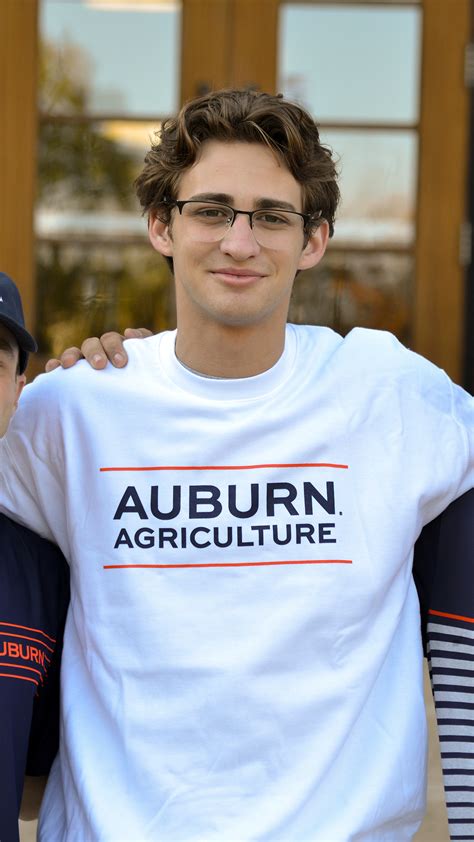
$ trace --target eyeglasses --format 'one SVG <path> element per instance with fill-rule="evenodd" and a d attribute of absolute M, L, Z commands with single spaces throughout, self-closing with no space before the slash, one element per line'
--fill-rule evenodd
<path fill-rule="evenodd" d="M 239 210 L 218 202 L 207 202 L 196 199 L 167 202 L 168 207 L 176 207 L 189 229 L 190 236 L 201 242 L 217 242 L 223 239 L 234 223 L 238 214 L 248 215 L 250 227 L 257 242 L 262 246 L 274 249 L 286 248 L 298 233 L 304 233 L 312 225 L 317 225 L 322 213 L 305 214 L 294 211 L 272 208 L 257 209 L 252 211 Z"/>

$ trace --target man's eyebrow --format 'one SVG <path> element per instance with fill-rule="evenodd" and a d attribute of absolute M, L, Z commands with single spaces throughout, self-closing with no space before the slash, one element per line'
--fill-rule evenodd
<path fill-rule="evenodd" d="M 290 210 L 291 211 L 297 211 L 297 208 L 291 203 L 280 199 L 274 198 L 262 198 L 257 200 L 255 204 L 258 209 L 274 208 Z"/>
<path fill-rule="evenodd" d="M 222 204 L 230 205 L 234 198 L 228 194 L 220 193 L 204 192 L 202 193 L 195 194 L 187 199 L 189 200 L 206 201 L 224 203 Z"/>
<path fill-rule="evenodd" d="M 296 207 L 291 203 L 277 198 L 267 197 L 263 197 L 255 201 L 255 209 L 279 208 L 293 211 L 297 211 Z M 229 194 L 219 193 L 205 192 L 191 196 L 190 199 L 200 201 L 206 201 L 217 202 L 232 206 L 235 198 Z"/>
<path fill-rule="evenodd" d="M 8 353 L 9 355 L 13 357 L 16 349 L 15 344 L 14 346 L 11 342 L 10 344 L 6 339 L 0 337 L 0 351 L 4 351 Z"/>

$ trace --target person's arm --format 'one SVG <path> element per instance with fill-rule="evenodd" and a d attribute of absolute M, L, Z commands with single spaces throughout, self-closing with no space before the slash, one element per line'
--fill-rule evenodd
<path fill-rule="evenodd" d="M 474 489 L 451 504 L 446 511 L 424 529 L 416 545 L 413 570 L 420 600 L 423 639 L 429 667 L 438 726 L 445 793 L 451 840 L 474 839 Z"/>
<path fill-rule="evenodd" d="M 45 565 L 53 565 L 57 577 L 49 590 L 46 590 L 47 598 L 55 601 L 50 607 L 57 615 L 56 643 L 53 655 L 44 680 L 35 697 L 30 731 L 23 793 L 20 810 L 20 818 L 26 822 L 38 818 L 39 810 L 51 767 L 59 748 L 60 698 L 60 668 L 62 653 L 65 623 L 69 604 L 70 590 L 69 583 L 70 579 L 68 566 L 58 549 L 43 542 L 40 546 L 42 560 Z"/>
<path fill-rule="evenodd" d="M 59 359 L 49 359 L 44 369 L 48 372 L 60 366 L 67 368 L 74 366 L 79 360 L 84 359 L 94 368 L 98 370 L 105 368 L 108 361 L 117 368 L 124 367 L 128 360 L 127 354 L 123 344 L 124 339 L 139 338 L 145 338 L 152 335 L 152 332 L 145 328 L 126 328 L 123 336 L 117 332 L 108 332 L 99 337 L 90 337 L 84 340 L 80 348 L 72 347 L 63 351 Z"/>
<path fill-rule="evenodd" d="M 30 776 L 26 775 L 24 781 L 23 793 L 20 811 L 20 819 L 24 821 L 32 821 L 37 819 L 47 780 L 47 776 Z"/>

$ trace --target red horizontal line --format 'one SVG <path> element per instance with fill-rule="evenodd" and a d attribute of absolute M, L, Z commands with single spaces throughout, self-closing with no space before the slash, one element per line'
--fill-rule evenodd
<path fill-rule="evenodd" d="M 128 569 L 132 568 L 149 569 L 197 568 L 247 567 L 262 566 L 297 565 L 326 564 L 352 564 L 352 560 L 342 559 L 321 559 L 317 560 L 298 560 L 276 561 L 248 562 L 205 563 L 187 564 L 128 564 L 104 565 L 102 569 Z"/>
<path fill-rule="evenodd" d="M 56 643 L 56 639 L 52 637 L 43 631 L 32 627 L 28 627 L 23 625 L 3 622 L 0 622 L 0 626 L 5 626 L 22 629 L 38 633 L 44 635 L 48 639 L 54 643 Z"/>
<path fill-rule="evenodd" d="M 35 686 L 38 686 L 39 682 L 29 677 L 23 676 L 19 676 L 10 674 L 0 673 L 1 678 L 2 677 L 6 677 L 15 679 L 19 680 L 28 681 L 35 684 Z"/>
<path fill-rule="evenodd" d="M 43 674 L 40 670 L 34 668 L 15 663 L 16 664 L 10 664 L 6 662 L 0 662 L 0 666 L 4 668 L 21 669 L 31 671 L 37 673 L 41 678 Z"/>
<path fill-rule="evenodd" d="M 474 624 L 474 618 L 464 616 L 460 615 L 443 612 L 438 611 L 433 609 L 429 609 L 428 614 L 434 615 L 451 619 L 459 620 Z"/>
<path fill-rule="evenodd" d="M 290 463 L 286 464 L 274 463 L 267 464 L 241 465 L 193 466 L 148 466 L 142 467 L 138 466 L 130 467 L 101 467 L 99 472 L 151 471 L 203 471 L 208 470 L 212 471 L 227 470 L 250 470 L 270 468 L 302 468 L 306 467 L 319 468 L 329 468 L 348 469 L 348 465 L 344 464 L 326 463 Z"/>
<path fill-rule="evenodd" d="M 52 653 L 54 652 L 54 648 L 52 648 L 42 640 L 38 640 L 34 638 L 24 635 L 15 634 L 10 632 L 0 630 L 0 635 L 7 637 L 18 638 L 22 640 L 27 640 L 32 641 L 38 645 L 36 646 L 44 647 Z"/>

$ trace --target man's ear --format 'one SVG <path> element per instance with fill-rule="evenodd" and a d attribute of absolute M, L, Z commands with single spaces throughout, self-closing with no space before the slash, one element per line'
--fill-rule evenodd
<path fill-rule="evenodd" d="M 326 220 L 323 220 L 318 227 L 310 236 L 306 245 L 301 255 L 298 265 L 298 269 L 302 270 L 314 267 L 318 264 L 324 255 L 327 245 L 329 237 L 329 226 Z"/>
<path fill-rule="evenodd" d="M 156 215 L 150 215 L 148 222 L 148 232 L 150 241 L 154 249 L 166 257 L 173 257 L 173 243 L 170 231 L 170 225 L 162 220 Z"/>
<path fill-rule="evenodd" d="M 16 381 L 16 394 L 14 406 L 16 410 L 22 391 L 26 383 L 26 376 L 23 374 L 17 376 Z"/>

